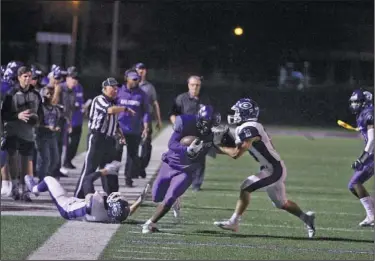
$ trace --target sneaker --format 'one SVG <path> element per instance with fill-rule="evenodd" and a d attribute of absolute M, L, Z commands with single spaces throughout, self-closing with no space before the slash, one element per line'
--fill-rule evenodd
<path fill-rule="evenodd" d="M 76 167 L 70 162 L 68 162 L 64 164 L 63 167 L 63 168 L 68 169 L 76 169 Z"/>
<path fill-rule="evenodd" d="M 10 197 L 12 196 L 12 182 L 10 181 L 2 181 L 5 182 L 1 185 L 3 185 L 1 188 L 1 196 Z"/>
<path fill-rule="evenodd" d="M 31 198 L 30 197 L 29 192 L 26 192 L 26 191 L 22 193 L 21 196 L 21 200 L 25 201 L 26 202 L 32 202 Z"/>
<path fill-rule="evenodd" d="M 180 211 L 181 209 L 180 198 L 177 198 L 176 202 L 174 203 L 172 207 L 173 211 L 174 217 L 178 219 L 178 217 L 179 219 L 181 214 Z"/>
<path fill-rule="evenodd" d="M 11 195 L 13 199 L 17 201 L 18 199 L 19 201 L 21 197 L 19 191 L 19 187 L 17 186 L 13 186 L 12 189 Z"/>
<path fill-rule="evenodd" d="M 148 234 L 160 231 L 157 228 L 155 223 L 151 223 L 149 224 L 143 224 L 142 227 L 142 234 Z"/>
<path fill-rule="evenodd" d="M 239 225 L 238 223 L 234 223 L 229 220 L 225 220 L 227 221 L 214 222 L 214 225 L 222 229 L 226 230 L 230 230 L 234 232 L 237 232 L 238 230 Z"/>
<path fill-rule="evenodd" d="M 68 173 L 66 169 L 62 168 L 55 174 L 55 176 L 53 177 L 57 178 L 66 177 L 70 177 L 66 174 Z"/>
<path fill-rule="evenodd" d="M 33 187 L 37 185 L 37 184 L 33 177 L 29 176 L 30 175 L 25 175 L 24 180 L 27 187 L 28 191 L 33 193 Z M 34 193 L 35 196 L 39 196 L 39 193 Z"/>
<path fill-rule="evenodd" d="M 359 223 L 359 226 L 364 227 L 374 226 L 374 217 L 367 216 L 363 221 Z"/>
<path fill-rule="evenodd" d="M 121 163 L 122 162 L 116 161 L 112 161 L 112 162 L 105 165 L 104 169 L 106 169 L 108 173 L 108 175 L 118 175 L 119 169 L 120 171 Z"/>
<path fill-rule="evenodd" d="M 145 170 L 141 170 L 143 171 L 140 171 L 140 175 L 139 176 L 144 179 L 146 178 L 147 174 Z"/>
<path fill-rule="evenodd" d="M 315 229 L 315 213 L 311 211 L 307 211 L 306 214 L 308 218 L 305 224 L 306 229 L 308 233 L 308 237 L 311 238 L 313 238 L 315 235 L 316 230 Z"/>

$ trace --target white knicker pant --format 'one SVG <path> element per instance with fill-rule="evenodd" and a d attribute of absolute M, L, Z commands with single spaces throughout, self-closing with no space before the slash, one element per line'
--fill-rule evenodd
<path fill-rule="evenodd" d="M 287 175 L 287 171 L 283 161 L 280 161 L 282 169 L 281 177 L 276 181 L 271 184 L 268 185 L 260 188 L 261 190 L 265 190 L 275 206 L 279 208 L 281 208 L 286 202 L 287 201 L 285 185 L 284 181 L 285 181 Z M 273 174 L 272 169 L 265 168 L 255 175 L 249 176 L 246 181 L 245 181 L 248 186 L 250 186 L 256 183 L 261 183 L 264 179 L 269 177 Z"/>
<path fill-rule="evenodd" d="M 63 218 L 71 220 L 76 219 L 84 219 L 86 212 L 86 203 L 85 199 L 80 199 L 73 197 L 68 197 L 65 190 L 55 178 L 48 176 L 43 179 L 43 181 L 38 184 L 38 190 L 42 192 L 48 190 L 52 198 L 60 213 Z"/>

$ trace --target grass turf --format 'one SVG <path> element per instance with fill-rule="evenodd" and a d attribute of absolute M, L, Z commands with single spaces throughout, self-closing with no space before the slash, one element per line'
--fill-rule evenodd
<path fill-rule="evenodd" d="M 43 244 L 65 221 L 61 218 L 49 217 L 15 216 L 1 216 L 1 260 L 25 260 L 29 254 Z"/>
<path fill-rule="evenodd" d="M 192 259 L 211 259 L 215 260 L 232 259 L 317 259 L 321 260 L 348 259 L 374 259 L 374 250 L 373 228 L 358 228 L 358 224 L 366 215 L 359 201 L 348 191 L 347 184 L 352 174 L 350 167 L 351 163 L 359 154 L 362 148 L 361 141 L 354 139 L 329 138 L 310 140 L 300 137 L 274 136 L 273 142 L 286 164 L 288 171 L 286 182 L 288 198 L 296 202 L 304 211 L 311 210 L 316 212 L 316 220 L 317 234 L 315 239 L 309 240 L 300 220 L 281 210 L 275 209 L 264 192 L 253 193 L 250 207 L 243 217 L 239 233 L 223 231 L 213 226 L 214 221 L 230 218 L 238 196 L 238 185 L 249 175 L 256 172 L 259 167 L 247 154 L 238 160 L 233 160 L 225 156 L 220 156 L 215 160 L 209 158 L 207 162 L 206 176 L 202 191 L 195 193 L 190 190 L 182 197 L 182 220 L 178 224 L 174 219 L 172 213 L 168 213 L 160 222 L 159 228 L 162 232 L 149 235 L 142 235 L 140 225 L 152 215 L 156 205 L 147 201 L 129 221 L 120 228 L 102 254 L 100 259 L 177 259 L 181 260 Z M 373 178 L 366 185 L 372 191 Z"/>

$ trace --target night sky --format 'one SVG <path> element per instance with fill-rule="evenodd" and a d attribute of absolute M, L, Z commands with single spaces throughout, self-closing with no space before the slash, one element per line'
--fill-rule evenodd
<path fill-rule="evenodd" d="M 302 48 L 317 50 L 348 49 L 362 49 L 362 51 L 373 51 L 374 26 L 373 1 L 360 1 L 318 1 L 310 2 L 292 1 L 288 2 L 282 1 L 240 1 L 190 1 L 186 3 L 167 1 L 161 3 L 151 2 L 135 3 L 137 2 L 126 3 L 129 9 L 133 5 L 142 5 L 146 8 L 152 8 L 150 24 L 144 26 L 151 26 L 156 33 L 153 39 L 139 37 L 140 41 L 147 45 L 151 42 L 164 44 L 168 50 L 171 44 L 177 52 L 206 52 L 213 49 L 226 56 L 229 48 L 240 48 L 245 53 L 250 51 L 255 54 L 275 56 L 280 54 L 287 49 Z M 35 34 L 38 30 L 61 31 L 69 31 L 71 27 L 70 18 L 57 23 L 60 14 L 56 13 L 56 21 L 52 24 L 43 24 L 42 20 L 43 14 L 40 2 L 28 1 L 2 1 L 2 42 L 17 41 L 32 42 L 35 38 Z M 240 37 L 234 37 L 232 29 L 238 25 L 244 27 L 244 35 Z M 99 5 L 101 1 L 94 1 L 93 4 Z M 49 1 L 50 5 L 55 3 Z"/>

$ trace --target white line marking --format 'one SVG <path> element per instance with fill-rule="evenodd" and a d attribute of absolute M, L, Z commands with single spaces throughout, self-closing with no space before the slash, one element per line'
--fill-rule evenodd
<path fill-rule="evenodd" d="M 121 250 L 117 250 L 117 252 L 128 253 L 133 253 L 148 254 L 155 254 L 153 255 L 158 254 L 156 255 L 163 254 L 168 254 L 167 252 L 163 252 L 157 251 L 158 252 L 152 251 L 140 251 L 134 250 L 136 251 L 132 250 L 120 249 Z M 146 249 L 148 248 L 146 247 L 145 247 Z"/>
<path fill-rule="evenodd" d="M 133 257 L 127 256 L 129 257 L 119 256 L 110 256 L 115 259 L 126 260 L 167 260 L 165 259 L 154 258 L 138 257 Z M 168 260 L 171 260 L 169 257 Z M 155 252 L 154 254 L 156 254 Z"/>
<path fill-rule="evenodd" d="M 119 224 L 98 224 L 86 222 L 72 221 L 71 222 L 67 222 L 63 225 L 38 249 L 28 257 L 28 260 L 96 260 L 107 245 L 110 240 L 119 227 Z"/>

